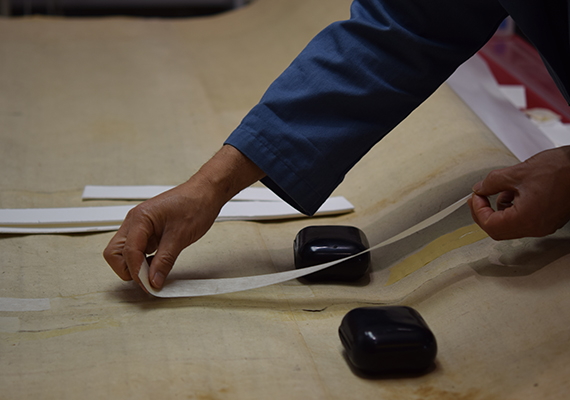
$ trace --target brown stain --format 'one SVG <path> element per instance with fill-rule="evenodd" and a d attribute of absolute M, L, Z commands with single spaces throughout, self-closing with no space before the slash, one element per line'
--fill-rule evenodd
<path fill-rule="evenodd" d="M 470 388 L 462 391 L 448 390 L 435 387 L 432 385 L 422 385 L 414 391 L 412 396 L 406 395 L 403 397 L 392 397 L 393 400 L 402 399 L 441 400 L 498 400 L 502 398 L 488 393 L 483 393 L 481 389 L 477 388 Z"/>
<path fill-rule="evenodd" d="M 414 395 L 419 399 L 432 400 L 481 400 L 486 399 L 491 400 L 487 397 L 482 397 L 480 389 L 471 388 L 466 391 L 462 392 L 450 391 L 437 388 L 431 385 L 425 385 L 427 386 L 422 386 L 415 390 Z"/>
<path fill-rule="evenodd" d="M 199 392 L 187 395 L 188 400 L 218 400 L 225 399 L 229 398 L 227 394 L 231 391 L 226 386 L 217 390 L 217 394 L 215 391 L 209 392 Z"/>
<path fill-rule="evenodd" d="M 120 327 L 120 322 L 113 320 L 102 320 L 97 322 L 62 328 L 58 328 L 46 330 L 28 331 L 20 331 L 16 333 L 10 333 L 0 334 L 0 340 L 7 342 L 12 342 L 27 341 L 49 339 L 55 337 L 97 329 L 102 329 L 110 327 Z"/>

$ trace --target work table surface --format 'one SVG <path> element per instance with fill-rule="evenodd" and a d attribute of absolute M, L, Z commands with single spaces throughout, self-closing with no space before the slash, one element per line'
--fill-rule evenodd
<path fill-rule="evenodd" d="M 298 280 L 241 293 L 185 299 L 160 299 L 149 296 L 131 282 L 122 282 L 105 263 L 101 253 L 114 233 L 54 235 L 0 235 L 0 298 L 49 299 L 49 309 L 38 311 L 0 311 L 0 399 L 188 398 L 192 399 L 563 399 L 570 388 L 570 231 L 567 226 L 548 238 L 496 242 L 487 237 L 450 247 L 444 244 L 462 238 L 460 229 L 473 224 L 466 206 L 437 224 L 398 243 L 373 252 L 371 277 L 355 284 L 312 284 Z M 257 0 L 242 9 L 212 17 L 175 20 L 123 18 L 73 19 L 32 17 L 0 20 L 0 208 L 93 206 L 130 203 L 80 200 L 84 185 L 175 185 L 184 181 L 209 159 L 273 80 L 316 33 L 335 20 L 349 18 L 349 0 Z M 517 163 L 515 158 L 446 84 L 359 162 L 336 191 L 355 204 L 355 212 L 341 216 L 273 222 L 218 222 L 204 238 L 183 252 L 172 274 L 172 278 L 209 278 L 253 275 L 293 269 L 293 239 L 298 231 L 308 225 L 341 224 L 359 226 L 373 245 L 404 230 L 469 193 L 472 186 L 492 169 Z M 389 304 L 404 304 L 419 310 L 437 338 L 439 350 L 434 369 L 422 376 L 368 378 L 354 372 L 347 363 L 337 331 L 343 316 L 354 307 Z"/>

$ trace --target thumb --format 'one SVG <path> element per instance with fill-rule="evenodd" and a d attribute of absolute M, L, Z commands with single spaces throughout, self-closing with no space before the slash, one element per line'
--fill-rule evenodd
<path fill-rule="evenodd" d="M 176 260 L 182 249 L 177 246 L 173 241 L 170 241 L 168 237 L 163 237 L 153 258 L 149 267 L 149 280 L 152 286 L 157 289 L 161 289 L 163 286 L 166 278 L 172 269 Z"/>

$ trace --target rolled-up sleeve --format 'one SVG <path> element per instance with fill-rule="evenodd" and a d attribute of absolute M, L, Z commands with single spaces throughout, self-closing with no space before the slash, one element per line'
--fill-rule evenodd
<path fill-rule="evenodd" d="M 362 156 L 438 88 L 459 65 L 471 56 L 489 39 L 507 14 L 496 1 L 482 0 L 453 1 L 449 0 L 362 0 L 352 3 L 350 19 L 332 24 L 315 37 L 267 91 L 258 104 L 247 115 L 226 142 L 238 149 L 260 167 L 267 175 L 263 183 L 296 208 L 307 214 L 313 214 L 341 182 L 346 174 Z"/>

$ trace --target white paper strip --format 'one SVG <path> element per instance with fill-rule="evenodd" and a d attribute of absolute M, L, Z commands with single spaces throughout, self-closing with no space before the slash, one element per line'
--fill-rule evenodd
<path fill-rule="evenodd" d="M 164 298 L 179 297 L 194 297 L 229 293 L 264 287 L 294 279 L 322 270 L 365 253 L 388 245 L 411 235 L 439 221 L 452 213 L 466 203 L 471 194 L 452 204 L 452 205 L 397 235 L 378 244 L 365 251 L 336 261 L 305 268 L 271 274 L 234 278 L 182 280 L 169 280 L 159 292 L 151 286 L 149 280 L 149 265 L 145 259 L 139 272 L 139 278 L 148 292 L 155 296 Z"/>
<path fill-rule="evenodd" d="M 0 233 L 7 234 L 71 233 L 78 233 L 108 231 L 117 230 L 127 214 L 136 205 L 112 206 L 67 208 L 29 209 L 0 209 Z M 296 218 L 305 216 L 283 201 L 276 202 L 272 201 L 240 201 L 227 203 L 222 209 L 216 221 L 241 220 L 248 220 L 252 221 L 261 220 Z M 333 197 L 328 199 L 315 215 L 329 215 L 349 212 L 354 209 L 353 205 L 343 197 Z"/>
<path fill-rule="evenodd" d="M 268 188 L 260 187 L 248 187 L 233 197 L 230 201 L 274 201 L 283 202 L 283 200 Z"/>
<path fill-rule="evenodd" d="M 50 302 L 48 298 L 40 298 L 36 299 L 24 298 L 0 298 L 0 311 L 16 312 L 21 311 L 42 311 L 50 309 Z"/>
<path fill-rule="evenodd" d="M 82 200 L 147 200 L 173 188 L 173 186 L 161 186 L 157 185 L 139 186 L 108 186 L 88 185 L 83 188 Z M 281 202 L 284 200 L 281 199 L 269 189 L 261 187 L 248 187 L 232 198 L 231 201 L 276 201 Z"/>
<path fill-rule="evenodd" d="M 144 200 L 149 199 L 157 195 L 173 188 L 174 186 L 151 185 L 129 186 L 113 186 L 91 185 L 85 185 L 82 197 L 83 200 Z"/>
<path fill-rule="evenodd" d="M 539 152 L 554 147 L 553 143 L 526 117 L 503 96 L 496 81 L 486 64 L 480 56 L 475 55 L 456 70 L 447 82 L 450 86 L 475 113 L 518 159 L 523 161 Z"/>
<path fill-rule="evenodd" d="M 126 214 L 136 205 L 126 205 L 124 206 L 84 207 L 70 208 L 41 208 L 19 209 L 0 209 L 0 225 L 5 226 L 27 226 L 31 225 L 35 226 L 64 225 L 94 225 L 117 224 L 124 220 Z"/>
<path fill-rule="evenodd" d="M 106 232 L 119 230 L 120 225 L 105 225 L 101 226 L 84 226 L 62 227 L 37 227 L 33 226 L 25 227 L 6 227 L 0 226 L 0 234 L 17 235 L 46 234 L 61 234 L 84 233 Z"/>
<path fill-rule="evenodd" d="M 304 215 L 285 202 L 259 201 L 254 202 L 250 201 L 244 202 L 229 202 L 224 205 L 218 217 L 217 221 L 235 220 L 264 220 L 275 219 L 296 218 L 304 216 Z M 354 210 L 354 206 L 345 198 L 341 196 L 329 198 L 314 215 L 326 215 L 344 213 Z"/>

